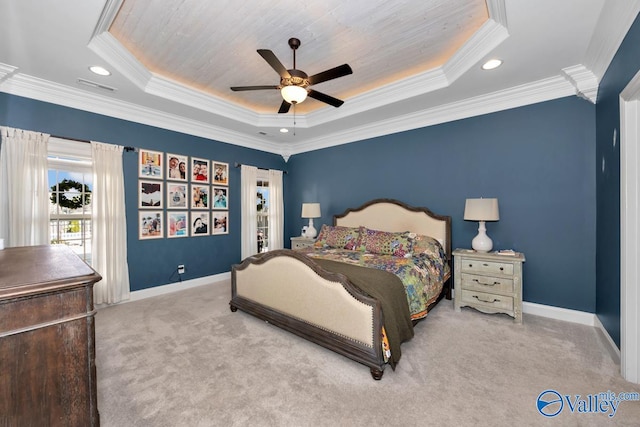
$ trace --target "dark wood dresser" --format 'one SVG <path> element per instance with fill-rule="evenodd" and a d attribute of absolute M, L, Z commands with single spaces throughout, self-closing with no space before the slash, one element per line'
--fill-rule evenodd
<path fill-rule="evenodd" d="M 0 426 L 99 426 L 97 403 L 93 285 L 102 278 L 65 245 L 8 248 L 0 251 Z"/>

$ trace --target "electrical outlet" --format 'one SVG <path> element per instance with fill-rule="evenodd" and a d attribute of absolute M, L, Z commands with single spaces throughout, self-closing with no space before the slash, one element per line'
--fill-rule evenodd
<path fill-rule="evenodd" d="M 177 270 L 178 274 L 184 274 L 185 270 L 185 266 L 183 264 L 179 264 L 181 265 L 178 265 Z"/>

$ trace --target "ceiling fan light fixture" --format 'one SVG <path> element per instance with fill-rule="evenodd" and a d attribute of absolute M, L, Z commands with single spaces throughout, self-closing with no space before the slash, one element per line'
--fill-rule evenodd
<path fill-rule="evenodd" d="M 307 90 L 300 86 L 292 85 L 284 86 L 281 90 L 281 95 L 285 101 L 291 104 L 297 104 L 301 103 L 306 99 L 307 95 Z"/>

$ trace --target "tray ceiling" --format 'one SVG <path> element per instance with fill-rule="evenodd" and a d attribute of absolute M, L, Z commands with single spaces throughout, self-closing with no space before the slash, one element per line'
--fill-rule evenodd
<path fill-rule="evenodd" d="M 640 0 L 610 3 L 603 0 L 537 0 L 533 3 L 514 0 L 415 0 L 393 1 L 370 0 L 307 2 L 276 0 L 248 2 L 211 2 L 200 0 L 59 0 L 49 8 L 38 0 L 0 1 L 0 14 L 5 18 L 0 29 L 0 91 L 76 108 L 288 156 L 292 154 L 575 94 L 595 103 L 599 81 L 640 8 Z M 282 99 L 278 90 L 231 92 L 229 86 L 279 85 L 279 76 L 255 50 L 270 49 L 287 68 L 292 68 L 292 52 L 286 41 L 293 36 L 303 42 L 296 54 L 297 67 L 310 75 L 346 63 L 353 69 L 353 74 L 314 85 L 314 89 L 346 101 L 339 109 L 309 98 L 286 114 L 276 114 Z M 504 60 L 503 66 L 490 72 L 480 67 L 490 57 Z M 112 71 L 110 76 L 96 76 L 87 68 L 98 64 Z"/>

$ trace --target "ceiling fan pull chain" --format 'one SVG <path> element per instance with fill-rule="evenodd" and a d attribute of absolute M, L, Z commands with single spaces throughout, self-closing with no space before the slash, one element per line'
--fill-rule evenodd
<path fill-rule="evenodd" d="M 293 103 L 293 124 L 294 124 L 293 129 L 293 133 L 294 137 L 296 135 L 295 130 L 296 132 L 296 103 Z"/>

